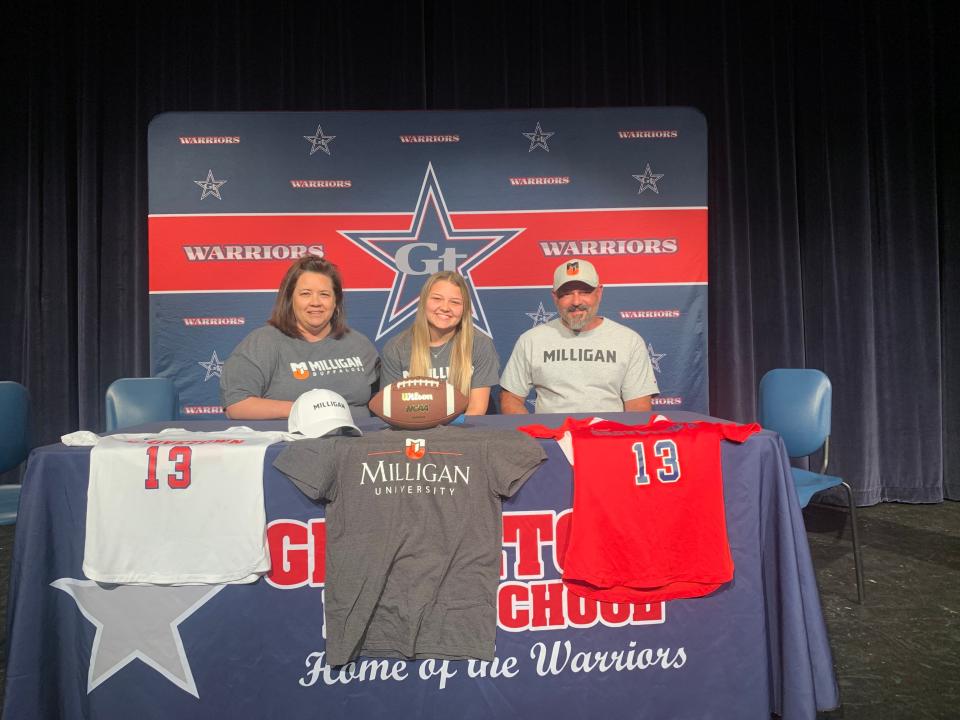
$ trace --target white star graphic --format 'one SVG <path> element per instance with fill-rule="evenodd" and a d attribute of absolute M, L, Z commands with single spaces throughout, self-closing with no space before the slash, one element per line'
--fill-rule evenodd
<path fill-rule="evenodd" d="M 526 312 L 525 314 L 533 320 L 533 326 L 535 326 L 549 322 L 557 313 L 555 312 L 546 311 L 543 302 L 540 302 L 537 311 L 533 312 Z"/>
<path fill-rule="evenodd" d="M 225 180 L 215 180 L 212 169 L 209 169 L 205 180 L 195 180 L 193 182 L 202 188 L 201 201 L 209 195 L 215 196 L 218 200 L 222 199 L 220 193 L 220 187 L 228 182 Z"/>
<path fill-rule="evenodd" d="M 631 176 L 640 182 L 639 194 L 643 192 L 647 189 L 652 189 L 656 194 L 660 194 L 656 184 L 665 175 L 653 173 L 649 163 L 648 163 L 643 173 L 639 175 L 635 174 Z"/>
<path fill-rule="evenodd" d="M 311 136 L 303 136 L 311 145 L 310 156 L 319 150 L 321 150 L 328 155 L 331 155 L 329 145 L 337 136 L 327 135 L 323 134 L 322 126 L 318 124 L 315 134 Z"/>
<path fill-rule="evenodd" d="M 538 121 L 536 124 L 535 131 L 531 133 L 524 132 L 522 133 L 531 143 L 527 153 L 534 151 L 534 149 L 541 148 L 548 152 L 550 151 L 546 141 L 556 133 L 554 132 L 544 132 L 541 127 L 541 125 Z"/>
<path fill-rule="evenodd" d="M 668 355 L 656 352 L 653 347 L 652 344 L 648 343 L 648 351 L 650 358 L 651 363 L 653 367 L 656 372 L 661 372 L 660 361 Z"/>
<path fill-rule="evenodd" d="M 223 368 L 223 362 L 218 357 L 216 350 L 214 350 L 209 361 L 198 361 L 198 364 L 205 369 L 206 373 L 204 380 L 204 383 L 213 377 L 221 377 Z"/>
<path fill-rule="evenodd" d="M 139 659 L 181 689 L 200 698 L 183 645 L 178 626 L 225 586 L 165 586 L 101 585 L 93 581 L 65 577 L 52 582 L 52 586 L 70 595 L 85 618 L 95 626 L 96 630 L 90 654 L 87 692 L 89 693 L 135 659 Z"/>

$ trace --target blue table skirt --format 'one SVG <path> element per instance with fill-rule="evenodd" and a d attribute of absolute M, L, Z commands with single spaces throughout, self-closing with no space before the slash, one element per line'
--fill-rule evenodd
<path fill-rule="evenodd" d="M 52 445 L 34 450 L 24 478 L 9 592 L 7 681 L 3 717 L 74 718 L 399 718 L 584 717 L 768 719 L 772 711 L 787 719 L 808 718 L 839 703 L 831 656 L 803 524 L 783 444 L 778 436 L 765 430 L 740 445 L 723 443 L 722 456 L 729 541 L 735 565 L 734 580 L 709 597 L 651 605 L 569 604 L 557 575 L 551 532 L 572 501 L 572 471 L 554 441 L 543 441 L 549 459 L 504 507 L 505 537 L 519 539 L 526 561 L 540 553 L 532 576 L 516 577 L 517 543 L 504 543 L 506 579 L 501 582 L 496 662 L 364 660 L 333 671 L 322 663 L 323 590 L 316 563 L 322 556 L 323 508 L 310 501 L 270 464 L 283 445 L 268 448 L 264 470 L 265 499 L 274 568 L 273 578 L 246 585 L 181 588 L 104 588 L 86 581 L 81 571 L 90 449 Z M 474 424 L 510 427 L 530 422 L 559 426 L 563 416 L 475 418 Z M 178 422 L 192 430 L 224 429 L 224 421 Z M 641 423 L 647 414 L 621 414 L 615 419 Z M 261 430 L 283 428 L 275 423 L 246 423 Z M 708 419 L 676 411 L 672 419 Z"/>

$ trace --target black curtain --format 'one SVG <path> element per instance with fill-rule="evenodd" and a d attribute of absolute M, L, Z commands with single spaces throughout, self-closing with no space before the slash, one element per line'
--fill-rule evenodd
<path fill-rule="evenodd" d="M 630 2 L 542 0 L 367 2 L 233 2 L 113 4 L 79 0 L 71 4 L 5 4 L 0 29 L 4 105 L 0 122 L 0 295 L 2 299 L 0 377 L 25 382 L 33 398 L 36 443 L 47 443 L 76 428 L 102 429 L 103 390 L 116 377 L 149 374 L 146 226 L 146 127 L 152 116 L 163 111 L 444 109 L 686 105 L 702 110 L 709 126 L 711 412 L 740 421 L 754 420 L 758 379 L 771 367 L 823 368 L 834 382 L 833 470 L 851 482 L 862 505 L 885 500 L 928 502 L 960 497 L 960 378 L 957 270 L 960 186 L 957 82 L 953 78 L 960 24 L 952 2 Z"/>

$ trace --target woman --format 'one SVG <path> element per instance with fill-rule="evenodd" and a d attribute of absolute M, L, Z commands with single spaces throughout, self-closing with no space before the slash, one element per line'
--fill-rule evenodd
<path fill-rule="evenodd" d="M 370 416 L 367 404 L 378 384 L 379 358 L 371 340 L 346 326 L 341 277 L 336 266 L 323 258 L 307 255 L 292 263 L 281 283 L 269 324 L 250 333 L 236 348 L 224 365 L 220 384 L 221 402 L 229 419 L 287 419 L 294 400 L 305 391 L 316 388 L 332 389 L 346 399 L 355 419 Z"/>
<path fill-rule="evenodd" d="M 490 338 L 480 333 L 474 333 L 469 295 L 464 279 L 456 272 L 443 271 L 431 275 L 421 290 L 417 312 L 412 326 L 388 342 L 384 348 L 381 374 L 383 386 L 407 376 L 430 376 L 441 379 L 446 379 L 469 398 L 466 415 L 481 415 L 486 413 L 490 396 L 490 390 L 499 380 L 499 360 Z"/>

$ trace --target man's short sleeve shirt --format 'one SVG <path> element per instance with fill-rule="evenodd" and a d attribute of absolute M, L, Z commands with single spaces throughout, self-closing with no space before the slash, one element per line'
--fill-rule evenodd
<path fill-rule="evenodd" d="M 575 333 L 557 319 L 529 330 L 520 336 L 501 378 L 501 387 L 523 398 L 534 388 L 537 395 L 535 413 L 611 412 L 623 411 L 625 400 L 656 394 L 659 390 L 646 345 L 642 337 L 632 330 L 605 317 L 602 323 L 592 330 Z"/>

